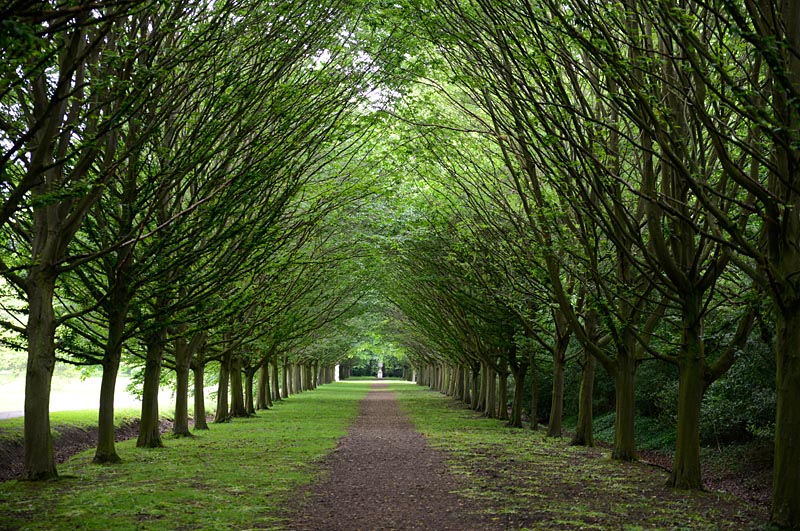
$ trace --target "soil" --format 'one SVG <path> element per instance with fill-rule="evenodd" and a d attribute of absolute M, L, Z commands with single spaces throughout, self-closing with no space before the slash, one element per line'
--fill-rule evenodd
<path fill-rule="evenodd" d="M 461 486 L 459 480 L 448 472 L 444 455 L 428 446 L 425 438 L 415 431 L 409 420 L 400 409 L 394 393 L 385 389 L 385 383 L 375 383 L 362 403 L 360 415 L 348 434 L 322 465 L 330 471 L 324 479 L 309 489 L 299 507 L 294 508 L 289 530 L 295 531 L 499 531 L 506 528 L 502 523 L 479 513 L 483 508 L 476 501 L 464 499 L 453 492 Z"/>

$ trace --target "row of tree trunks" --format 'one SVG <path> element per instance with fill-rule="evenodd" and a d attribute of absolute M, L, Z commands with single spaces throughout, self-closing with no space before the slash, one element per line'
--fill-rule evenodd
<path fill-rule="evenodd" d="M 519 360 L 514 355 L 512 363 L 504 362 L 496 363 L 476 362 L 471 366 L 455 366 L 444 363 L 423 365 L 415 368 L 418 385 L 425 386 L 468 404 L 471 409 L 482 412 L 486 417 L 507 420 L 510 427 L 522 427 L 524 409 L 529 399 L 530 415 L 530 430 L 537 430 L 537 396 L 535 356 L 532 354 Z M 593 433 L 592 399 L 595 373 L 596 359 L 585 351 L 581 360 L 582 374 L 579 401 L 578 424 L 575 435 L 571 441 L 573 445 L 594 446 Z M 553 360 L 563 360 L 554 370 L 553 396 L 550 420 L 548 424 L 548 436 L 562 436 L 563 398 L 564 382 L 563 376 L 566 345 L 564 340 Z M 509 373 L 512 378 L 511 407 L 510 416 L 507 402 Z M 524 394 L 529 369 L 532 374 L 530 396 Z"/>

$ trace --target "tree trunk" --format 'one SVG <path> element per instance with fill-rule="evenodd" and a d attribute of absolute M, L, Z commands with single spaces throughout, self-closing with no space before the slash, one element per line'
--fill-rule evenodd
<path fill-rule="evenodd" d="M 702 489 L 702 483 L 700 463 L 700 419 L 702 398 L 705 390 L 704 379 L 704 354 L 702 318 L 702 298 L 698 296 L 689 298 L 684 303 L 682 323 L 682 338 L 680 350 L 678 354 L 679 380 L 676 447 L 671 475 L 668 484 L 674 488 L 698 490 Z"/>
<path fill-rule="evenodd" d="M 294 393 L 298 394 L 303 391 L 302 384 L 302 374 L 301 365 L 297 364 L 292 364 L 293 384 L 293 389 Z"/>
<path fill-rule="evenodd" d="M 191 436 L 189 429 L 189 383 L 192 359 L 196 350 L 198 349 L 200 342 L 204 340 L 204 335 L 197 334 L 188 341 L 183 337 L 178 337 L 174 340 L 175 348 L 176 391 L 175 406 L 175 412 L 172 431 L 174 436 L 179 437 L 187 437 Z"/>
<path fill-rule="evenodd" d="M 487 418 L 495 418 L 497 410 L 497 391 L 496 372 L 491 366 L 487 365 L 487 382 L 486 405 L 484 413 Z"/>
<path fill-rule="evenodd" d="M 593 430 L 593 390 L 595 374 L 596 362 L 595 358 L 584 349 L 583 356 L 583 366 L 581 383 L 579 393 L 579 404 L 578 417 L 576 429 L 574 436 L 571 442 L 572 445 L 594 447 Z"/>
<path fill-rule="evenodd" d="M 142 395 L 142 403 L 139 433 L 136 446 L 142 448 L 154 448 L 163 447 L 160 431 L 160 425 L 158 397 L 164 347 L 166 342 L 166 328 L 151 332 L 146 340 L 147 348 Z"/>
<path fill-rule="evenodd" d="M 615 438 L 612 453 L 612 458 L 618 460 L 631 461 L 636 459 L 635 428 L 635 380 L 636 362 L 635 358 L 631 353 L 619 350 L 614 373 L 615 385 Z"/>
<path fill-rule="evenodd" d="M 488 365 L 482 362 L 481 365 L 480 375 L 481 381 L 479 399 L 478 406 L 475 411 L 486 411 L 486 406 L 488 394 Z"/>
<path fill-rule="evenodd" d="M 776 342 L 777 380 L 777 404 L 774 461 L 773 494 L 771 513 L 771 521 L 785 528 L 800 529 L 800 391 L 800 324 L 800 311 L 796 305 L 789 309 L 777 313 L 777 338 Z"/>
<path fill-rule="evenodd" d="M 194 430 L 207 430 L 209 429 L 206 417 L 205 398 L 204 393 L 205 381 L 204 377 L 205 373 L 205 352 L 204 347 L 201 347 L 196 354 L 192 369 L 194 374 Z"/>
<path fill-rule="evenodd" d="M 508 423 L 508 426 L 522 428 L 522 415 L 524 396 L 524 388 L 525 378 L 527 371 L 527 365 L 521 365 L 512 370 L 514 381 L 514 385 L 511 417 Z"/>
<path fill-rule="evenodd" d="M 45 480 L 57 477 L 49 419 L 49 407 L 52 377 L 55 364 L 55 328 L 53 304 L 55 273 L 48 273 L 35 266 L 30 269 L 27 290 L 29 309 L 28 321 L 26 327 L 28 338 L 28 355 L 26 377 L 24 426 L 24 478 L 30 480 Z"/>
<path fill-rule="evenodd" d="M 259 367 L 258 387 L 257 398 L 257 409 L 262 410 L 268 409 L 269 381 L 268 361 L 266 358 Z"/>
<path fill-rule="evenodd" d="M 553 349 L 553 368 L 552 391 L 551 407 L 547 433 L 547 437 L 561 437 L 563 432 L 563 424 L 564 384 L 566 357 L 566 352 L 569 341 L 569 334 L 562 334 L 557 331 L 556 340 Z"/>
<path fill-rule="evenodd" d="M 231 394 L 230 417 L 248 417 L 249 415 L 245 406 L 242 373 L 242 360 L 240 354 L 234 354 L 231 359 L 230 378 Z"/>
<path fill-rule="evenodd" d="M 509 374 L 504 363 L 502 369 L 502 371 L 498 373 L 498 380 L 499 382 L 497 394 L 497 401 L 498 411 L 497 418 L 501 420 L 508 420 L 509 417 L 507 404 L 508 384 L 508 376 Z"/>
<path fill-rule="evenodd" d="M 251 416 L 255 414 L 255 409 L 253 388 L 255 381 L 255 375 L 256 369 L 252 368 L 248 368 L 245 372 L 245 380 L 244 389 L 245 393 L 244 402 L 245 409 L 247 416 Z"/>
<path fill-rule="evenodd" d="M 231 359 L 230 353 L 224 353 L 220 361 L 217 400 L 217 405 L 215 415 L 213 422 L 218 423 L 226 422 L 229 420 L 228 411 L 229 380 Z"/>
<path fill-rule="evenodd" d="M 480 363 L 473 363 L 472 369 L 472 373 L 471 384 L 472 385 L 470 406 L 472 410 L 479 410 L 480 390 Z"/>
<path fill-rule="evenodd" d="M 96 464 L 117 463 L 121 461 L 115 449 L 114 403 L 115 395 L 115 389 L 122 352 L 124 329 L 127 312 L 127 302 L 116 298 L 109 307 L 108 318 L 108 333 L 104 347 L 103 368 L 98 416 L 98 442 L 93 460 Z"/>
<path fill-rule="evenodd" d="M 579 393 L 579 405 L 577 425 L 575 434 L 571 442 L 572 445 L 594 447 L 593 428 L 593 389 L 597 362 L 594 356 L 584 347 L 583 354 L 582 378 Z M 585 318 L 585 331 L 587 336 L 593 340 L 598 338 L 599 317 L 596 311 L 589 310 Z"/>
<path fill-rule="evenodd" d="M 272 385 L 272 399 L 275 401 L 281 401 L 281 394 L 279 382 L 279 371 L 278 367 L 277 354 L 276 354 L 271 358 L 270 362 L 272 370 L 271 369 Z"/>
<path fill-rule="evenodd" d="M 530 416 L 530 428 L 533 432 L 538 430 L 538 402 L 537 373 L 537 369 L 535 361 L 535 354 L 531 353 L 530 357 L 531 377 L 531 393 Z"/>
<path fill-rule="evenodd" d="M 289 385 L 290 385 L 291 378 L 289 378 L 289 365 L 286 357 L 284 355 L 282 366 L 282 371 L 281 375 L 282 377 L 281 398 L 288 398 L 290 391 Z"/>

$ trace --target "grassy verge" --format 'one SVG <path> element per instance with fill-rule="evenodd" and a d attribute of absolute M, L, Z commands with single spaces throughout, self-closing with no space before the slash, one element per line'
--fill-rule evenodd
<path fill-rule="evenodd" d="M 98 417 L 97 410 L 78 410 L 74 411 L 67 411 L 51 412 L 50 417 L 53 437 L 58 437 L 60 428 L 71 427 L 85 429 L 97 427 Z M 17 440 L 22 441 L 23 437 L 24 419 L 20 417 L 0 420 L 0 440 Z M 141 411 L 137 408 L 115 409 L 115 426 L 119 426 L 125 423 L 133 421 L 139 418 Z"/>
<path fill-rule="evenodd" d="M 418 430 L 428 438 L 431 445 L 447 453 L 451 470 L 463 479 L 462 495 L 480 500 L 493 517 L 504 522 L 506 528 L 532 531 L 580 529 L 609 531 L 670 530 L 731 530 L 764 529 L 765 513 L 737 498 L 717 492 L 694 493 L 675 491 L 665 487 L 666 476 L 663 471 L 637 463 L 623 463 L 612 461 L 606 450 L 571 447 L 565 439 L 546 438 L 542 432 L 507 428 L 501 421 L 482 418 L 448 398 L 416 386 L 392 385 Z"/>
<path fill-rule="evenodd" d="M 280 510 L 300 485 L 310 482 L 316 475 L 315 462 L 330 451 L 358 413 L 358 402 L 369 389 L 369 382 L 342 383 L 321 386 L 315 391 L 293 396 L 253 418 L 212 426 L 210 431 L 189 439 L 166 439 L 167 448 L 154 450 L 136 449 L 132 440 L 117 445 L 124 464 L 109 466 L 91 465 L 91 450 L 78 455 L 59 468 L 62 479 L 42 484 L 13 481 L 0 485 L 0 529 L 39 530 L 212 530 L 281 529 Z"/>

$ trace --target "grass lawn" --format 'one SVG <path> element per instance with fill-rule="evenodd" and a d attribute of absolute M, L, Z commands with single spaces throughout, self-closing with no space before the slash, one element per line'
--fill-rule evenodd
<path fill-rule="evenodd" d="M 537 531 L 578 529 L 612 531 L 667 530 L 703 531 L 764 529 L 767 514 L 737 498 L 718 492 L 692 493 L 672 490 L 665 487 L 667 477 L 665 471 L 642 464 L 611 461 L 608 450 L 571 447 L 567 438 L 547 438 L 542 431 L 507 428 L 502 421 L 484 418 L 449 398 L 421 387 L 390 384 L 397 392 L 403 408 L 410 416 L 417 429 L 427 437 L 431 445 L 447 453 L 451 470 L 463 479 L 462 495 L 482 500 L 494 517 L 506 522 L 506 529 Z"/>
<path fill-rule="evenodd" d="M 0 485 L 0 530 L 214 530 L 281 529 L 281 509 L 297 491 L 297 487 L 313 480 L 318 472 L 314 462 L 330 452 L 358 413 L 358 404 L 370 387 L 371 382 L 342 382 L 319 387 L 316 391 L 295 395 L 253 418 L 217 425 L 191 439 L 164 439 L 167 447 L 162 449 L 137 449 L 133 440 L 118 443 L 118 451 L 125 462 L 120 465 L 99 466 L 91 464 L 93 449 L 78 455 L 59 467 L 60 480 L 45 483 L 9 482 Z"/>

